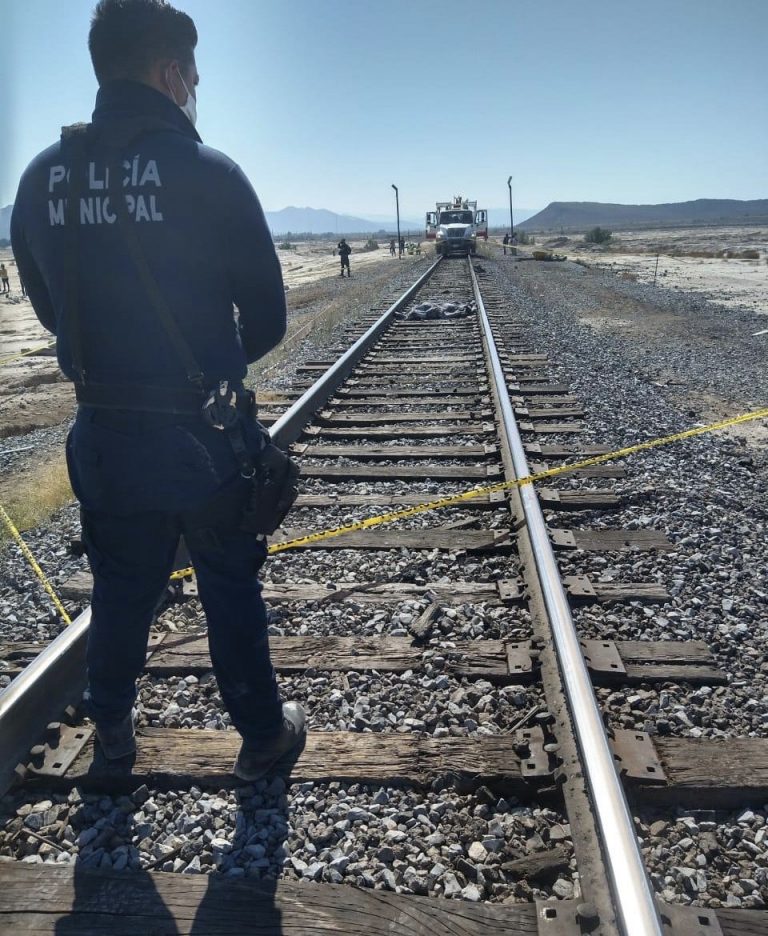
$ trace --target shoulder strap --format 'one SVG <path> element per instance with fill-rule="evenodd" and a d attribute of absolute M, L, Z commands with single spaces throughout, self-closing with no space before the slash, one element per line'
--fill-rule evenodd
<path fill-rule="evenodd" d="M 157 316 L 185 369 L 188 380 L 202 392 L 205 386 L 205 377 L 149 265 L 136 233 L 135 224 L 128 215 L 125 196 L 122 191 L 122 151 L 132 142 L 145 133 L 155 129 L 163 129 L 169 126 L 162 121 L 140 118 L 124 124 L 117 130 L 99 135 L 99 142 L 106 146 L 109 153 L 109 201 L 137 273 Z M 62 131 L 62 138 L 74 140 L 75 158 L 71 171 L 69 188 L 70 258 L 69 294 L 68 299 L 73 365 L 82 383 L 85 383 L 85 370 L 82 357 L 82 334 L 79 311 L 77 275 L 77 252 L 79 225 L 79 203 L 88 145 L 95 138 L 91 125 L 80 124 Z"/>

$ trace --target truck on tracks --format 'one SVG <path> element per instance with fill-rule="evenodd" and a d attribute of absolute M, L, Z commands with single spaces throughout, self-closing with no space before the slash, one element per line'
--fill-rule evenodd
<path fill-rule="evenodd" d="M 437 202 L 435 210 L 426 212 L 425 239 L 435 241 L 436 252 L 444 256 L 458 255 L 465 256 L 476 255 L 477 238 L 487 239 L 487 210 L 477 208 L 477 202 L 465 199 L 457 195 L 449 202 Z"/>

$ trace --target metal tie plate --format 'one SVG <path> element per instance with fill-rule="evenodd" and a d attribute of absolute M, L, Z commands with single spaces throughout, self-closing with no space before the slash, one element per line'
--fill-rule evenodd
<path fill-rule="evenodd" d="M 558 548 L 562 548 L 573 549 L 577 548 L 574 534 L 571 530 L 565 529 L 551 529 L 550 536 L 553 547 Z"/>
<path fill-rule="evenodd" d="M 536 906 L 537 932 L 538 936 L 580 936 L 591 931 L 582 927 L 582 919 L 578 909 L 580 902 L 576 900 L 568 900 L 546 901 L 536 900 Z"/>
<path fill-rule="evenodd" d="M 34 746 L 30 752 L 31 759 L 27 766 L 28 771 L 36 776 L 63 777 L 93 735 L 93 729 L 85 727 L 72 727 L 61 724 L 55 733 L 55 737 L 50 737 L 47 744 Z"/>
<path fill-rule="evenodd" d="M 572 575 L 564 577 L 564 585 L 568 593 L 571 598 L 579 599 L 596 598 L 596 592 L 592 584 L 586 575 Z"/>
<path fill-rule="evenodd" d="M 530 641 L 509 643 L 505 643 L 508 671 L 510 675 L 529 674 L 533 672 L 533 662 L 532 653 L 533 649 Z"/>
<path fill-rule="evenodd" d="M 529 752 L 528 757 L 521 757 L 520 766 L 522 778 L 529 778 L 552 777 L 552 771 L 550 764 L 549 755 L 544 749 L 545 740 L 543 731 L 540 727 L 527 728 L 514 733 L 515 743 L 526 746 Z"/>
<path fill-rule="evenodd" d="M 523 584 L 519 580 L 509 579 L 505 579 L 497 581 L 497 588 L 500 599 L 502 603 L 518 603 L 522 600 L 523 594 Z"/>
<path fill-rule="evenodd" d="M 617 647 L 614 641 L 608 640 L 581 639 L 579 642 L 589 670 L 594 673 L 626 675 L 626 669 Z"/>
<path fill-rule="evenodd" d="M 664 936 L 723 936 L 723 932 L 715 911 L 710 909 L 669 904 L 658 901 L 658 906 L 663 928 Z"/>
<path fill-rule="evenodd" d="M 644 784 L 666 785 L 667 778 L 650 735 L 644 732 L 624 729 L 615 729 L 609 739 L 618 771 L 623 778 L 640 781 Z"/>

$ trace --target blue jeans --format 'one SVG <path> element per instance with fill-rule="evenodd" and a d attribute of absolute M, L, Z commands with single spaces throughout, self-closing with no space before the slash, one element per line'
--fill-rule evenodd
<path fill-rule="evenodd" d="M 87 655 L 90 715 L 100 723 L 114 722 L 127 716 L 136 698 L 136 680 L 144 666 L 148 635 L 154 612 L 167 586 L 180 538 L 183 534 L 196 572 L 200 599 L 206 615 L 211 658 L 219 689 L 234 726 L 248 743 L 257 744 L 278 734 L 282 725 L 281 701 L 269 652 L 266 611 L 257 574 L 266 557 L 265 541 L 238 530 L 239 510 L 247 490 L 239 480 L 239 469 L 226 434 L 204 425 L 199 417 L 182 418 L 153 414 L 101 411 L 81 406 L 66 445 L 71 484 L 82 506 L 83 536 L 94 579 Z M 261 447 L 260 429 L 251 420 L 243 425 L 248 447 L 255 455 Z"/>

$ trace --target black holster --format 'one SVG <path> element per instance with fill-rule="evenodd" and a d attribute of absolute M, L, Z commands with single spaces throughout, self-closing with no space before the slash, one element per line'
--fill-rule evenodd
<path fill-rule="evenodd" d="M 295 461 L 270 441 L 254 461 L 254 473 L 250 481 L 250 493 L 244 508 L 240 525 L 242 531 L 255 535 L 271 535 L 279 528 L 298 496 L 299 468 Z"/>

